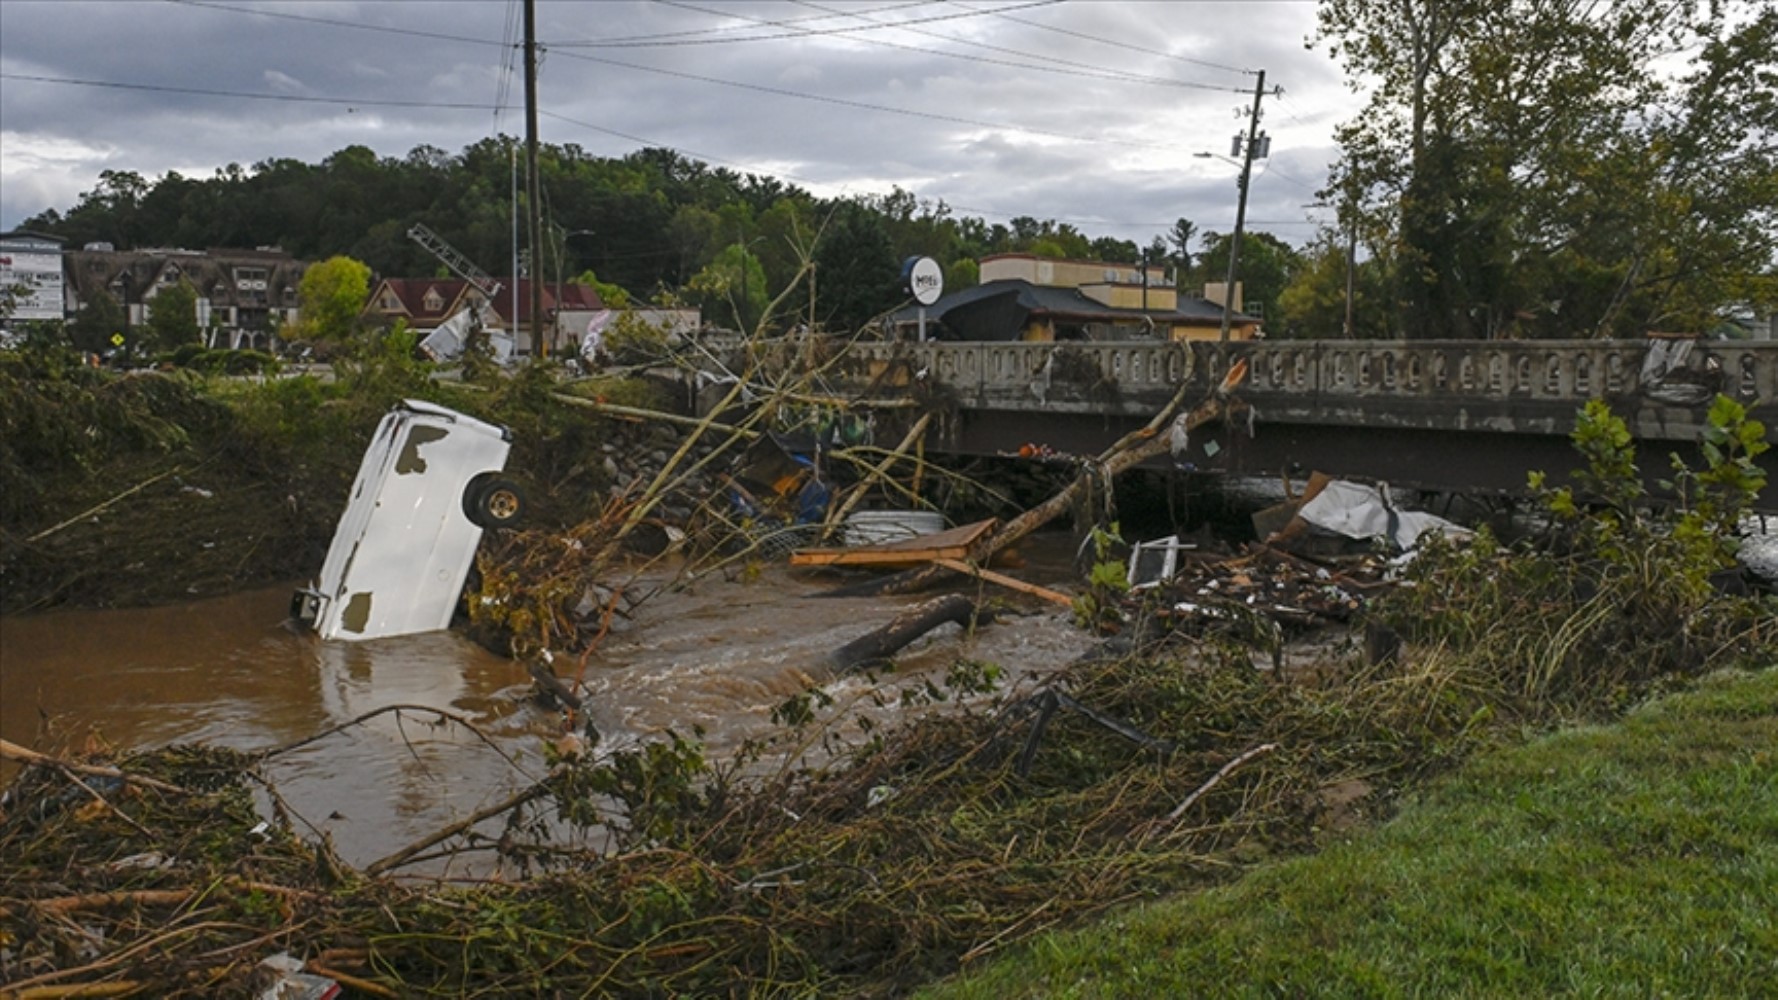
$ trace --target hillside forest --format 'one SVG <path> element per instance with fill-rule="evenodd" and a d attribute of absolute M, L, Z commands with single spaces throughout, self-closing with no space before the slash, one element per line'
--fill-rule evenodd
<path fill-rule="evenodd" d="M 1316 41 L 1369 89 L 1370 105 L 1336 133 L 1341 153 L 1320 196 L 1338 219 L 1303 246 L 1250 230 L 1240 245 L 1240 278 L 1270 337 L 1445 338 L 1637 338 L 1651 331 L 1734 333 L 1733 318 L 1770 315 L 1778 298 L 1778 7 L 1628 0 L 1585 5 L 1485 0 L 1402 4 L 1336 0 L 1321 4 Z M 957 214 L 942 201 L 905 190 L 830 200 L 776 179 L 710 165 L 663 147 L 604 158 L 569 143 L 540 150 L 541 260 L 523 269 L 548 281 L 590 280 L 616 303 L 701 306 L 709 323 L 752 329 L 774 297 L 786 295 L 779 322 L 847 332 L 902 304 L 900 262 L 915 254 L 936 258 L 952 291 L 976 284 L 978 258 L 1011 251 L 1067 259 L 1163 263 L 1188 294 L 1226 273 L 1232 236 L 1180 219 L 1145 246 L 1028 214 L 1003 223 Z M 424 145 L 398 157 L 351 145 L 314 164 L 284 158 L 223 166 L 210 179 L 109 170 L 73 207 L 28 218 L 21 228 L 120 249 L 277 246 L 304 261 L 349 256 L 388 278 L 441 274 L 439 262 L 405 234 L 422 222 L 491 274 L 512 272 L 516 139 L 501 134 L 454 153 Z"/>

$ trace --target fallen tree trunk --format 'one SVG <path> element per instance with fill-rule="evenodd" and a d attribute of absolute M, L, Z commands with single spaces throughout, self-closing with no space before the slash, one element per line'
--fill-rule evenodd
<path fill-rule="evenodd" d="M 974 602 L 964 596 L 953 594 L 922 603 L 906 610 L 885 625 L 853 640 L 829 653 L 825 661 L 834 670 L 843 671 L 886 660 L 893 654 L 940 625 L 954 623 L 967 628 L 973 620 L 986 623 L 988 615 L 979 612 Z"/>
<path fill-rule="evenodd" d="M 1108 479 L 1169 452 L 1173 435 L 1160 433 L 1171 422 L 1173 431 L 1186 434 L 1222 416 L 1229 397 L 1248 371 L 1244 362 L 1238 362 L 1213 392 L 1190 411 L 1170 420 L 1180 400 L 1178 396 L 1144 427 L 1122 437 L 1093 461 L 1093 471 Z M 1092 476 L 1084 473 L 1052 497 L 1012 519 L 985 540 L 973 558 L 978 564 L 1069 510 L 1090 486 Z M 954 571 L 936 563 L 885 578 L 869 588 L 845 588 L 834 595 L 913 593 L 933 584 Z"/>

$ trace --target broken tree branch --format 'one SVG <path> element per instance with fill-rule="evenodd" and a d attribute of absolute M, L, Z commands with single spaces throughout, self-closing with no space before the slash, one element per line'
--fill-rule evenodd
<path fill-rule="evenodd" d="M 899 460 L 903 458 L 916 441 L 922 440 L 925 432 L 933 417 L 930 412 L 922 415 L 908 431 L 898 446 L 886 457 L 869 471 L 852 489 L 850 494 L 842 504 L 830 510 L 825 526 L 830 532 L 835 525 L 843 524 L 846 518 L 868 491 L 871 485 L 885 476 L 888 470 Z"/>
<path fill-rule="evenodd" d="M 1170 436 L 1159 433 L 1171 422 L 1186 389 L 1183 384 L 1178 394 L 1141 429 L 1126 434 L 1091 462 L 1092 470 L 1107 479 L 1169 452 Z M 1090 486 L 1091 476 L 1084 473 L 1050 498 L 1009 521 L 985 541 L 975 557 L 979 563 L 1069 510 Z M 1187 433 L 1222 416 L 1228 399 L 1245 377 L 1247 370 L 1244 360 L 1233 365 L 1219 386 L 1189 412 L 1176 418 Z M 953 570 L 936 564 L 883 579 L 870 593 L 910 593 L 936 582 Z M 847 594 L 858 595 L 858 589 L 848 589 Z"/>
<path fill-rule="evenodd" d="M 974 601 L 953 593 L 908 608 L 885 625 L 853 640 L 828 654 L 826 662 L 834 670 L 843 671 L 882 661 L 931 630 L 947 623 L 954 623 L 967 628 L 973 622 L 987 623 L 990 613 L 978 609 Z"/>
<path fill-rule="evenodd" d="M 0 740 L 0 759 L 9 759 L 23 763 L 55 767 L 64 771 L 117 779 L 160 791 L 182 795 L 191 793 L 186 789 L 151 778 L 129 774 L 115 768 L 80 764 L 48 756 L 4 740 Z"/>
<path fill-rule="evenodd" d="M 114 504 L 167 477 L 182 471 L 184 466 L 177 466 L 154 476 L 82 512 L 28 537 L 27 542 L 34 543 L 79 521 L 100 512 Z"/>
<path fill-rule="evenodd" d="M 1239 755 L 1222 766 L 1211 778 L 1189 795 L 1169 813 L 1164 822 L 1168 824 L 1175 822 L 1199 799 L 1211 790 L 1232 772 L 1252 759 L 1277 750 L 1279 745 L 1275 743 L 1267 743 L 1255 747 Z"/>
<path fill-rule="evenodd" d="M 366 866 L 364 873 L 369 876 L 377 876 L 403 864 L 422 852 L 444 841 L 468 831 L 481 822 L 509 811 L 541 797 L 549 792 L 548 778 L 539 782 L 399 850 Z"/>

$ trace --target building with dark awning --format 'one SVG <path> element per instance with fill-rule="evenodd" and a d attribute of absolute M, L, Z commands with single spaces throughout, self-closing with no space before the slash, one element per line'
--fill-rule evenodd
<path fill-rule="evenodd" d="M 925 309 L 927 339 L 962 341 L 1039 341 L 1157 339 L 1189 340 L 1219 338 L 1223 316 L 1221 303 L 1183 296 L 1153 268 L 1098 262 L 1050 260 L 1022 254 L 1008 254 L 982 259 L 982 284 L 944 296 Z M 918 336 L 920 309 L 912 305 L 890 315 L 896 334 L 911 339 Z M 1247 340 L 1259 335 L 1260 319 L 1237 311 L 1230 318 L 1230 339 Z"/>

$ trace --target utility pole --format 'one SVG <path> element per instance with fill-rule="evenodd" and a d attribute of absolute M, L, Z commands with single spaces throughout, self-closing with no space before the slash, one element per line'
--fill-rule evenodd
<path fill-rule="evenodd" d="M 1345 339 L 1353 339 L 1354 335 L 1353 323 L 1354 313 L 1355 263 L 1357 232 L 1356 219 L 1349 222 L 1346 264 L 1345 306 L 1344 329 Z"/>
<path fill-rule="evenodd" d="M 1262 99 L 1264 95 L 1265 70 L 1258 72 L 1248 133 L 1243 150 L 1243 164 L 1239 181 L 1238 204 L 1234 230 L 1230 247 L 1230 257 L 1223 299 L 1223 309 L 1219 341 L 1225 345 L 1229 340 L 1232 315 L 1232 304 L 1244 229 L 1244 220 L 1252 165 L 1259 138 L 1258 131 Z"/>
<path fill-rule="evenodd" d="M 1357 184 L 1355 178 L 1349 175 L 1347 181 L 1347 202 L 1346 206 L 1348 229 L 1346 268 L 1344 335 L 1347 340 L 1354 339 L 1354 309 L 1357 230 L 1358 225 Z"/>
<path fill-rule="evenodd" d="M 541 206 L 538 160 L 537 51 L 535 23 L 535 0 L 524 0 L 525 89 L 526 99 L 526 165 L 528 205 L 528 244 L 530 260 L 530 304 L 532 343 L 538 356 L 548 356 L 549 346 L 544 336 L 542 317 L 542 290 L 538 273 L 542 258 L 540 252 Z"/>

